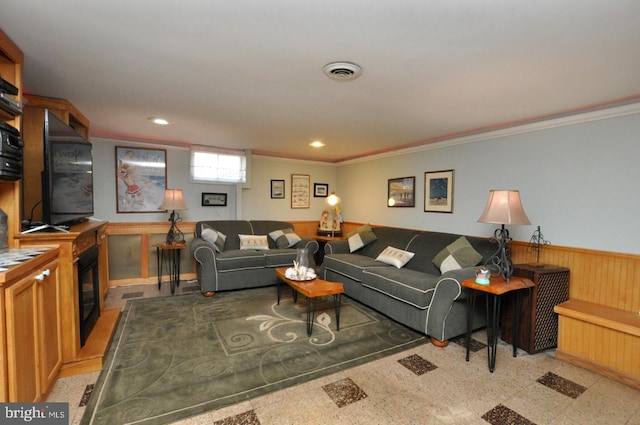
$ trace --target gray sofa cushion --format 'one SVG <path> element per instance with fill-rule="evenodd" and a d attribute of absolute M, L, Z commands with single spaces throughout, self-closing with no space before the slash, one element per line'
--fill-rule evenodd
<path fill-rule="evenodd" d="M 390 246 L 404 250 L 415 252 L 408 248 L 411 241 L 420 232 L 413 230 L 388 227 L 374 227 L 373 230 L 377 238 L 377 240 L 367 245 L 355 253 L 367 256 L 375 259 L 388 246 Z"/>
<path fill-rule="evenodd" d="M 226 238 L 224 246 L 224 251 L 231 250 L 239 250 L 240 246 L 240 242 L 237 234 L 253 234 L 251 223 L 249 221 L 237 220 L 215 220 L 213 221 L 201 221 L 196 224 L 195 231 L 195 236 L 200 239 L 202 228 L 206 225 L 226 235 Z"/>
<path fill-rule="evenodd" d="M 332 254 L 334 255 L 324 257 L 323 267 L 334 271 L 358 282 L 362 282 L 363 276 L 363 271 L 368 268 L 383 267 L 390 267 L 379 262 L 372 258 L 355 253 L 353 254 Z"/>
<path fill-rule="evenodd" d="M 408 269 L 400 270 L 394 267 L 380 267 L 364 269 L 363 274 L 366 275 L 362 285 L 378 291 L 412 305 L 417 308 L 424 309 L 430 305 L 434 289 L 440 278 L 439 276 L 428 275 L 424 273 Z"/>
<path fill-rule="evenodd" d="M 293 226 L 290 223 L 281 221 L 265 220 L 254 220 L 250 222 L 253 231 L 252 234 L 257 235 L 267 235 L 272 232 L 276 230 L 280 230 L 290 228 Z M 268 237 L 269 249 L 278 249 L 276 242 L 272 239 Z"/>
<path fill-rule="evenodd" d="M 297 250 L 292 248 L 290 249 L 281 249 L 275 250 L 263 251 L 263 255 L 265 256 L 265 266 L 270 268 L 279 267 L 291 267 L 297 255 Z"/>
<path fill-rule="evenodd" d="M 241 250 L 237 249 L 235 250 L 227 250 L 217 255 L 217 260 L 216 262 L 218 271 L 222 272 L 226 271 L 250 268 L 265 268 L 265 251 L 249 250 Z"/>

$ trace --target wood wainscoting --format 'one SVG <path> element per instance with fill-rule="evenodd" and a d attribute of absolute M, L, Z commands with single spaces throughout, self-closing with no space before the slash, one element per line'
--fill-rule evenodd
<path fill-rule="evenodd" d="M 545 263 L 570 268 L 569 301 L 555 307 L 559 321 L 557 358 L 576 364 L 640 389 L 640 255 L 636 255 L 556 246 L 543 246 L 540 260 Z M 528 251 L 528 244 L 515 241 L 512 245 L 512 255 L 515 263 L 533 261 L 535 256 Z"/>
<path fill-rule="evenodd" d="M 155 244 L 164 241 L 170 226 L 168 222 L 130 222 L 124 223 L 110 222 L 105 233 L 109 239 L 108 247 L 109 269 L 109 287 L 137 284 L 152 283 L 157 284 L 157 267 L 155 253 Z M 195 265 L 188 247 L 181 254 L 185 259 L 189 259 L 190 268 L 183 267 L 181 271 L 181 279 L 196 279 Z M 196 222 L 180 222 L 179 227 L 188 243 L 192 238 Z M 164 276 L 163 282 L 168 280 L 168 276 Z"/>

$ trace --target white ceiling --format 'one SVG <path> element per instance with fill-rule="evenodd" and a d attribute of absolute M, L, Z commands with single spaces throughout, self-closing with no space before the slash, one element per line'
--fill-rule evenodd
<path fill-rule="evenodd" d="M 24 83 L 26 93 L 68 99 L 90 119 L 94 137 L 188 145 L 195 144 L 251 149 L 255 152 L 336 162 L 373 153 L 417 145 L 460 134 L 606 105 L 640 101 L 640 1 L 636 0 L 246 0 L 109 0 L 3 0 L 0 9 L 0 26 L 25 53 Z M 349 83 L 332 81 L 323 74 L 322 66 L 333 61 L 352 61 L 363 67 L 363 76 Z M 172 125 L 162 127 L 149 123 L 148 116 L 168 118 Z M 316 150 L 307 145 L 314 140 L 322 140 L 327 146 Z"/>

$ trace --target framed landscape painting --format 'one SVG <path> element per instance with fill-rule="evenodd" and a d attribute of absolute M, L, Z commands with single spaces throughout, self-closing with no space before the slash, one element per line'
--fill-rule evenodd
<path fill-rule="evenodd" d="M 387 203 L 388 207 L 415 207 L 415 176 L 411 177 L 406 177 L 390 179 L 388 181 L 388 192 Z"/>
<path fill-rule="evenodd" d="M 453 213 L 454 170 L 442 170 L 444 171 L 425 172 L 425 197 L 424 212 L 432 212 Z"/>
<path fill-rule="evenodd" d="M 320 183 L 314 183 L 314 197 L 327 197 L 328 195 L 328 184 Z"/>
<path fill-rule="evenodd" d="M 227 193 L 208 193 L 202 192 L 202 199 L 201 206 L 227 206 Z"/>
<path fill-rule="evenodd" d="M 284 199 L 285 197 L 285 180 L 280 180 L 272 179 L 271 182 L 271 198 L 274 199 Z"/>

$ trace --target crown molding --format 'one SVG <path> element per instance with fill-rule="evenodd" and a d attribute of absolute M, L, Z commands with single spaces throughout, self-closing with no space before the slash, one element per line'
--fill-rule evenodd
<path fill-rule="evenodd" d="M 640 114 L 640 102 L 631 104 L 608 108 L 595 110 L 582 113 L 551 118 L 497 130 L 476 133 L 476 134 L 431 142 L 427 142 L 421 145 L 392 151 L 338 162 L 336 165 L 346 165 L 370 161 L 376 159 L 380 159 L 404 155 L 436 149 L 470 143 L 478 142 L 532 132 L 567 126 L 580 124 L 636 114 Z"/>

